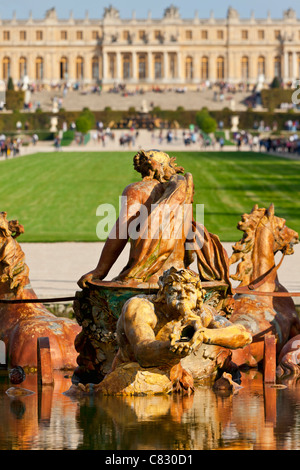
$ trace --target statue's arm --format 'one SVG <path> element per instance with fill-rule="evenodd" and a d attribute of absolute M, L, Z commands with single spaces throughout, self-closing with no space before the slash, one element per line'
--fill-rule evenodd
<path fill-rule="evenodd" d="M 81 288 L 86 287 L 86 283 L 94 279 L 99 279 L 101 280 L 105 278 L 114 264 L 117 260 L 124 249 L 129 239 L 128 230 L 131 221 L 135 218 L 141 204 L 134 197 L 135 193 L 132 185 L 129 185 L 124 191 L 122 195 L 127 201 L 127 205 L 122 207 L 121 212 L 105 243 L 97 265 L 95 269 L 82 276 L 78 282 L 78 284 Z"/>
<path fill-rule="evenodd" d="M 233 349 L 243 348 L 244 347 L 252 342 L 252 337 L 250 333 L 241 325 L 237 324 L 230 324 L 229 326 L 221 327 L 213 322 L 209 326 L 211 328 L 203 328 L 199 330 L 203 336 L 203 342 L 207 344 L 217 345 L 223 347 Z"/>
<path fill-rule="evenodd" d="M 187 350 L 175 352 L 171 350 L 171 344 L 170 340 L 162 341 L 155 338 L 154 328 L 156 324 L 157 320 L 153 305 L 146 300 L 139 298 L 132 298 L 123 312 L 124 318 L 124 324 L 123 322 L 124 331 L 136 358 L 137 362 L 143 367 L 155 367 L 166 366 L 171 367 L 179 362 L 181 358 L 187 356 Z"/>

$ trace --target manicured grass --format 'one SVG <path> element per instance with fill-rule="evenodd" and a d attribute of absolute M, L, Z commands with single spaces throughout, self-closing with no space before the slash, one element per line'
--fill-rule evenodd
<path fill-rule="evenodd" d="M 19 240 L 25 242 L 86 241 L 97 241 L 96 228 L 100 218 L 96 216 L 96 209 L 100 204 L 109 203 L 113 204 L 118 214 L 119 195 L 127 184 L 140 180 L 140 175 L 134 171 L 132 163 L 134 152 L 101 152 L 97 153 L 83 152 L 55 152 L 32 155 L 0 162 L 0 210 L 7 211 L 9 219 L 18 219 L 25 227 L 25 233 Z M 300 162 L 262 154 L 238 152 L 172 152 L 177 158 L 177 163 L 193 174 L 195 187 L 194 204 L 205 204 L 204 222 L 208 230 L 218 235 L 222 241 L 236 241 L 242 236 L 236 227 L 242 213 L 250 211 L 256 202 L 261 207 L 267 207 L 274 202 L 276 215 L 286 218 L 287 225 L 300 232 Z"/>

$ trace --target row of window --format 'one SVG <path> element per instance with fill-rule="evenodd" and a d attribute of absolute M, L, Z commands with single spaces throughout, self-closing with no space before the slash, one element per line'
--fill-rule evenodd
<path fill-rule="evenodd" d="M 195 35 L 193 30 L 185 30 L 185 39 L 189 40 L 193 40 Z M 215 33 L 215 37 L 219 40 L 224 39 L 225 35 L 225 30 L 217 30 Z M 35 30 L 35 39 L 39 41 L 43 40 L 44 32 L 41 30 Z M 161 30 L 155 30 L 153 34 L 154 39 L 159 40 L 163 39 L 163 34 Z M 7 30 L 3 30 L 3 40 L 8 42 L 11 38 L 11 31 Z M 94 30 L 90 32 L 91 39 L 96 40 L 100 38 L 100 34 L 98 30 Z M 205 40 L 209 39 L 209 30 L 201 30 L 200 35 L 201 39 Z M 68 30 L 60 30 L 60 40 L 68 40 Z M 241 30 L 241 40 L 249 40 L 249 30 Z M 19 39 L 23 41 L 27 40 L 27 31 L 22 29 L 19 33 Z M 122 32 L 122 40 L 129 40 L 131 36 L 129 29 Z M 257 30 L 257 38 L 261 40 L 265 39 L 265 30 Z M 84 34 L 82 30 L 77 30 L 75 36 L 77 40 L 83 40 Z M 138 38 L 141 40 L 145 40 L 146 36 L 146 31 L 140 30 L 138 33 Z M 274 38 L 278 40 L 281 36 L 281 30 L 274 30 Z M 300 30 L 299 32 L 299 40 L 300 38 Z"/>
<path fill-rule="evenodd" d="M 39 41 L 43 40 L 44 36 L 44 31 L 40 30 L 36 30 L 35 33 L 35 39 Z M 7 30 L 3 30 L 3 40 L 8 41 L 11 39 L 11 31 Z M 22 42 L 23 41 L 27 40 L 27 32 L 26 30 L 22 30 L 20 31 L 19 32 L 19 38 Z M 61 31 L 60 32 L 60 39 L 63 40 L 68 40 L 68 31 L 64 30 L 63 30 Z M 84 36 L 84 34 L 82 30 L 77 30 L 75 36 L 77 40 L 83 40 Z M 99 32 L 95 30 L 90 32 L 90 37 L 95 40 L 99 39 Z"/>
<path fill-rule="evenodd" d="M 137 57 L 137 61 L 138 79 L 143 80 L 149 76 L 149 64 L 147 54 L 140 53 Z M 121 59 L 121 73 L 124 80 L 132 78 L 133 67 L 131 54 L 122 54 Z M 152 63 L 155 79 L 160 79 L 164 77 L 164 58 L 163 54 L 154 54 Z M 178 78 L 178 63 L 176 53 L 170 53 L 167 68 L 168 78 Z M 117 78 L 117 60 L 115 52 L 108 55 L 108 78 L 112 79 Z M 204 56 L 200 62 L 200 78 L 204 80 L 209 79 L 211 62 L 208 57 Z M 84 80 L 84 69 L 85 63 L 83 57 L 78 56 L 75 61 L 75 78 L 78 80 Z M 216 60 L 216 76 L 217 80 L 225 80 L 225 57 L 219 56 Z M 58 74 L 60 79 L 68 79 L 69 66 L 69 62 L 67 57 L 60 58 Z M 44 59 L 38 56 L 35 61 L 35 80 L 44 80 Z M 185 60 L 185 79 L 190 80 L 194 78 L 194 61 L 192 57 L 188 56 Z M 245 55 L 241 60 L 241 75 L 242 79 L 246 80 L 250 78 L 249 58 Z M 8 57 L 4 57 L 2 63 L 3 80 L 7 80 L 11 74 L 11 59 Z M 95 80 L 99 79 L 99 56 L 94 56 L 91 61 L 92 78 Z M 28 74 L 28 63 L 25 57 L 19 58 L 19 80 Z M 266 73 L 266 57 L 260 56 L 257 61 L 257 71 L 259 75 Z M 281 57 L 277 55 L 274 59 L 274 75 L 281 78 Z M 300 54 L 298 57 L 298 68 L 300 71 Z"/>
<path fill-rule="evenodd" d="M 148 69 L 149 64 L 147 58 L 147 54 L 138 54 L 138 77 L 141 81 L 149 76 Z M 154 68 L 154 79 L 162 79 L 164 75 L 164 60 L 162 54 L 155 54 L 153 58 Z M 174 53 L 170 53 L 167 65 L 167 69 L 168 77 L 172 79 L 178 78 L 178 68 L 177 55 Z M 124 54 L 122 57 L 122 75 L 123 79 L 128 79 L 132 77 L 132 58 L 131 54 Z M 210 78 L 210 67 L 214 65 L 208 56 L 203 56 L 200 61 L 200 78 L 206 80 Z M 216 58 L 216 80 L 225 80 L 225 59 L 222 55 Z M 250 63 L 248 55 L 241 58 L 240 66 L 241 68 L 241 76 L 244 81 L 250 79 Z M 185 60 L 185 80 L 192 80 L 195 76 L 194 69 L 195 67 L 193 58 L 189 56 Z M 112 53 L 108 55 L 108 70 L 109 78 L 117 78 L 116 63 L 116 54 Z M 275 56 L 273 65 L 274 76 L 281 77 L 282 73 L 282 60 L 280 56 Z M 266 58 L 260 55 L 257 60 L 257 75 L 266 75 Z M 298 69 L 300 73 L 300 53 L 298 56 Z M 289 71 L 293 67 L 289 63 Z"/>
<path fill-rule="evenodd" d="M 35 60 L 35 80 L 42 80 L 45 78 L 44 69 L 44 59 L 41 57 L 37 57 Z M 84 77 L 84 60 L 82 56 L 78 56 L 75 61 L 75 74 L 77 80 L 82 80 Z M 68 79 L 68 68 L 69 63 L 67 57 L 62 57 L 59 63 L 59 75 L 60 79 Z M 8 57 L 4 57 L 2 62 L 2 66 L 3 79 L 6 80 L 11 76 L 11 59 Z M 24 57 L 19 58 L 19 79 L 22 80 L 24 76 L 28 75 L 28 60 Z M 92 57 L 92 76 L 95 80 L 99 78 L 99 57 Z"/>

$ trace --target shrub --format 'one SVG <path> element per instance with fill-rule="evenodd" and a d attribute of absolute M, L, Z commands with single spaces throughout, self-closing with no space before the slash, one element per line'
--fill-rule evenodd
<path fill-rule="evenodd" d="M 14 90 L 14 86 L 12 77 L 9 77 L 7 85 L 7 90 Z"/>
<path fill-rule="evenodd" d="M 6 109 L 11 110 L 18 110 L 23 109 L 24 105 L 24 92 L 22 91 L 15 91 L 10 89 L 6 91 Z"/>
<path fill-rule="evenodd" d="M 82 116 L 86 117 L 90 122 L 90 129 L 94 128 L 95 126 L 95 116 L 93 112 L 88 109 L 90 108 L 83 108 L 81 115 Z"/>
<path fill-rule="evenodd" d="M 196 113 L 196 123 L 201 130 L 207 134 L 209 134 L 215 132 L 217 128 L 217 124 L 216 120 L 212 117 L 206 109 L 202 109 L 201 111 Z"/>
<path fill-rule="evenodd" d="M 77 131 L 82 133 L 84 134 L 88 133 L 91 128 L 92 128 L 90 119 L 86 116 L 85 115 L 81 115 L 75 122 Z"/>
<path fill-rule="evenodd" d="M 217 127 L 217 123 L 213 117 L 209 116 L 205 118 L 204 118 L 202 122 L 202 126 L 201 129 L 207 134 L 213 133 L 216 131 Z"/>
<path fill-rule="evenodd" d="M 261 97 L 263 106 L 269 110 L 271 112 L 275 110 L 273 109 L 279 108 L 281 103 L 291 103 L 292 101 L 292 94 L 294 90 L 288 89 L 276 88 L 272 88 L 268 90 L 262 90 L 261 93 Z"/>
<path fill-rule="evenodd" d="M 271 90 L 272 89 L 280 88 L 281 87 L 281 83 L 278 77 L 274 77 L 274 78 L 270 86 Z"/>

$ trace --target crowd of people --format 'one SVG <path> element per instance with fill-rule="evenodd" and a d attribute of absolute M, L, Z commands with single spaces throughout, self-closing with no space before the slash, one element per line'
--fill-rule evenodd
<path fill-rule="evenodd" d="M 261 138 L 259 141 L 259 151 L 273 152 L 280 153 L 284 153 L 295 154 L 300 155 L 300 139 L 297 134 L 295 134 L 288 137 L 280 137 L 276 138 L 276 137 Z"/>
<path fill-rule="evenodd" d="M 13 138 L 7 137 L 3 134 L 1 135 L 0 136 L 0 156 L 3 157 L 3 155 L 6 159 L 10 156 L 14 157 L 20 154 L 21 149 L 22 145 L 22 140 L 19 138 Z"/>

